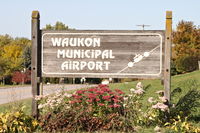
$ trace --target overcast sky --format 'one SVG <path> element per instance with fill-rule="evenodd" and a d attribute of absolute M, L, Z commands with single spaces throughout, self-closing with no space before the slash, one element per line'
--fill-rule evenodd
<path fill-rule="evenodd" d="M 30 38 L 31 28 L 31 13 L 33 10 L 37 10 L 40 12 L 41 20 L 41 29 L 47 24 L 55 24 L 56 21 L 60 21 L 68 25 L 69 27 L 77 29 L 97 29 L 130 30 L 137 30 L 142 28 L 135 25 L 145 24 L 152 25 L 146 28 L 148 30 L 163 30 L 165 27 L 165 12 L 169 10 L 173 11 L 173 28 L 175 28 L 177 24 L 180 20 L 193 21 L 195 25 L 200 25 L 200 0 L 0 0 L 0 35 L 8 34 L 14 37 L 25 37 Z"/>

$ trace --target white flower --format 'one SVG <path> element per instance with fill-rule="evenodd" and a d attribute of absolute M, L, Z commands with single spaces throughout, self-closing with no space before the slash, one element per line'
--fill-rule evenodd
<path fill-rule="evenodd" d="M 128 100 L 128 97 L 125 97 L 123 98 L 125 102 L 126 101 Z"/>
<path fill-rule="evenodd" d="M 110 84 L 109 83 L 109 80 L 105 80 L 101 82 L 101 84 L 106 85 Z"/>
<path fill-rule="evenodd" d="M 161 128 L 158 126 L 157 125 L 154 129 L 155 132 L 161 132 Z"/>
<path fill-rule="evenodd" d="M 38 106 L 38 109 L 42 109 L 43 107 L 42 103 L 41 105 L 40 103 Z"/>
<path fill-rule="evenodd" d="M 165 92 L 162 90 L 160 90 L 155 92 L 158 94 L 161 94 Z"/>
<path fill-rule="evenodd" d="M 72 97 L 72 94 L 65 93 L 64 96 L 68 97 L 68 98 Z"/>
<path fill-rule="evenodd" d="M 133 93 L 135 90 L 136 89 L 132 88 L 129 90 Z"/>
<path fill-rule="evenodd" d="M 41 95 L 37 95 L 39 96 L 35 96 L 35 100 L 38 101 L 42 99 L 44 97 Z"/>
<path fill-rule="evenodd" d="M 142 83 L 140 82 L 138 82 L 136 86 L 136 89 L 142 89 L 143 87 Z"/>
<path fill-rule="evenodd" d="M 158 98 L 163 102 L 167 102 L 167 100 L 165 96 L 161 97 Z"/>
<path fill-rule="evenodd" d="M 132 97 L 134 95 L 129 95 L 127 96 Z"/>
<path fill-rule="evenodd" d="M 123 107 L 126 107 L 127 104 L 123 104 Z"/>
<path fill-rule="evenodd" d="M 148 102 L 153 103 L 154 102 L 153 97 L 149 97 L 148 100 Z"/>

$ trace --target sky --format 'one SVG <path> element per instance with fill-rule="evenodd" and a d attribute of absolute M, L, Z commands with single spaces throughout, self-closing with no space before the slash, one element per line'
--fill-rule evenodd
<path fill-rule="evenodd" d="M 136 26 L 143 24 L 149 25 L 151 26 L 144 29 L 149 30 L 165 30 L 165 19 L 166 11 L 173 11 L 173 29 L 175 29 L 178 22 L 182 20 L 189 21 L 193 21 L 196 26 L 200 25 L 200 0 L 0 0 L 0 35 L 8 34 L 14 37 L 26 37 L 30 39 L 31 35 L 31 14 L 33 10 L 38 10 L 40 13 L 41 28 L 44 28 L 46 24 L 50 24 L 54 25 L 58 21 L 60 21 L 72 28 L 83 30 L 122 30 L 140 30 L 143 28 Z"/>

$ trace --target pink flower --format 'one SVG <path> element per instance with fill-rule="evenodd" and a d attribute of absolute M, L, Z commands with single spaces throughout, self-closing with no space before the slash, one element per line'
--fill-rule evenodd
<path fill-rule="evenodd" d="M 120 107 L 122 106 L 118 104 L 114 104 L 113 107 L 116 108 Z"/>
<path fill-rule="evenodd" d="M 69 101 L 70 104 L 72 104 L 76 103 L 76 101 Z"/>
<path fill-rule="evenodd" d="M 162 111 L 167 111 L 168 110 L 168 106 L 162 103 L 159 103 L 158 101 L 158 103 L 152 106 L 152 108 L 156 109 L 160 109 Z"/>
<path fill-rule="evenodd" d="M 158 98 L 163 102 L 167 102 L 167 100 L 165 96 L 161 97 Z"/>
<path fill-rule="evenodd" d="M 99 106 L 104 106 L 106 105 L 102 103 L 98 103 Z"/>
<path fill-rule="evenodd" d="M 108 105 L 109 108 L 113 108 L 113 105 Z"/>
<path fill-rule="evenodd" d="M 144 90 L 141 88 L 134 91 L 134 93 L 138 95 L 140 95 L 144 93 Z"/>

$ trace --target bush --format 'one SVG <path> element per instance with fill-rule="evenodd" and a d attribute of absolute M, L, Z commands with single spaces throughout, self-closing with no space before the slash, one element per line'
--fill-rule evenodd
<path fill-rule="evenodd" d="M 38 122 L 30 116 L 25 114 L 23 110 L 23 108 L 18 111 L 12 112 L 0 113 L 0 132 L 8 133 L 13 132 L 17 133 L 20 132 L 34 132 L 36 129 L 38 125 Z"/>
<path fill-rule="evenodd" d="M 177 71 L 181 73 L 190 72 L 191 72 L 198 69 L 198 58 L 194 56 L 180 56 L 182 57 L 178 57 L 175 62 Z"/>
<path fill-rule="evenodd" d="M 137 117 L 139 114 L 138 108 L 140 108 L 140 104 L 138 101 L 140 95 L 144 93 L 143 89 L 138 87 L 138 89 L 134 90 L 130 96 L 126 96 L 120 89 L 115 89 L 114 91 L 110 90 L 108 86 L 104 85 L 100 85 L 97 87 L 92 88 L 77 90 L 74 94 L 70 94 L 63 92 L 57 92 L 54 96 L 46 97 L 40 97 L 35 98 L 40 101 L 39 107 L 41 110 L 42 115 L 40 119 L 40 125 L 44 131 L 52 132 L 55 131 L 65 131 L 69 132 L 82 131 L 94 132 L 95 131 L 104 131 L 104 130 L 108 131 L 112 130 L 113 131 L 117 130 L 118 131 L 129 131 L 133 132 L 135 126 L 137 122 Z"/>

